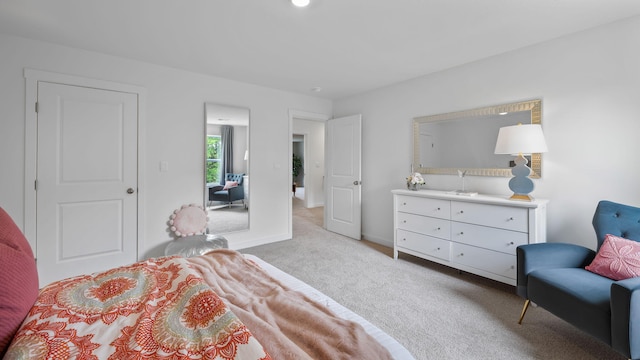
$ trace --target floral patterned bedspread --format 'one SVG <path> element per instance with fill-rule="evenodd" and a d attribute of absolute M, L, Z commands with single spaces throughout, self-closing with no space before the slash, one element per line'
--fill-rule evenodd
<path fill-rule="evenodd" d="M 100 273 L 72 278 L 53 283 L 42 289 L 36 302 L 9 347 L 5 359 L 208 359 L 271 359 L 262 346 L 239 319 L 230 311 L 220 298 L 181 257 L 166 257 L 141 262 Z"/>

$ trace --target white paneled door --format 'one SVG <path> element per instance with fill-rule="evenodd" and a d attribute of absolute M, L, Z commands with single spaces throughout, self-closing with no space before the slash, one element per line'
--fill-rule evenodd
<path fill-rule="evenodd" d="M 327 230 L 360 240 L 361 234 L 361 114 L 351 116 L 327 120 L 326 154 L 327 174 L 326 190 L 325 222 Z"/>
<path fill-rule="evenodd" d="M 36 255 L 41 286 L 62 278 L 104 270 L 137 261 L 137 181 L 138 94 L 45 82 L 39 82 L 37 114 Z"/>

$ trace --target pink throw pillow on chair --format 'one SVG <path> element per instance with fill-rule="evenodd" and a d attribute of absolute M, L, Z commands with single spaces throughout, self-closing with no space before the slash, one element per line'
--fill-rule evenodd
<path fill-rule="evenodd" d="M 37 298 L 39 290 L 38 275 L 35 260 L 30 245 L 21 231 L 6 212 L 0 207 L 0 358 L 3 357 L 13 337 Z"/>
<path fill-rule="evenodd" d="M 237 181 L 226 181 L 225 185 L 223 189 L 223 190 L 227 190 L 231 188 L 239 186 Z"/>
<path fill-rule="evenodd" d="M 607 234 L 604 241 L 591 264 L 585 267 L 585 269 L 600 275 L 617 281 L 640 276 L 640 243 L 635 241 Z"/>

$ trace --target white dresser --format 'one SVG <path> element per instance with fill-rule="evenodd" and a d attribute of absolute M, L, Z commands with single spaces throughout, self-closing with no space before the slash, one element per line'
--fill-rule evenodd
<path fill-rule="evenodd" d="M 468 196 L 449 194 L 443 191 L 427 190 L 412 191 L 408 190 L 393 190 L 394 202 L 394 259 L 398 258 L 398 252 L 406 253 L 462 270 L 512 285 L 516 285 L 516 247 L 523 244 L 546 242 L 546 210 L 547 200 L 536 200 L 529 202 L 509 200 L 505 197 L 484 195 Z"/>

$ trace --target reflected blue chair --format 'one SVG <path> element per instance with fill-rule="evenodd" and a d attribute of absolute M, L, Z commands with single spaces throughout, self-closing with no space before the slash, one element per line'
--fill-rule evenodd
<path fill-rule="evenodd" d="M 230 206 L 233 202 L 238 200 L 242 200 L 242 204 L 244 204 L 244 186 L 243 181 L 244 173 L 235 174 L 227 173 L 225 178 L 225 182 L 232 181 L 237 182 L 237 186 L 225 190 L 223 185 L 216 184 L 210 183 L 207 184 L 208 189 L 209 201 L 219 201 L 229 205 Z"/>
<path fill-rule="evenodd" d="M 595 251 L 578 245 L 563 243 L 541 243 L 518 246 L 517 251 L 517 294 L 526 300 L 519 320 L 521 324 L 531 301 L 573 325 L 610 345 L 615 350 L 632 359 L 640 359 L 640 277 L 617 281 L 587 271 L 584 267 L 590 264 L 596 255 Z M 592 223 L 597 237 L 597 249 L 601 246 L 607 233 L 640 242 L 640 208 L 607 201 L 599 201 Z"/>

